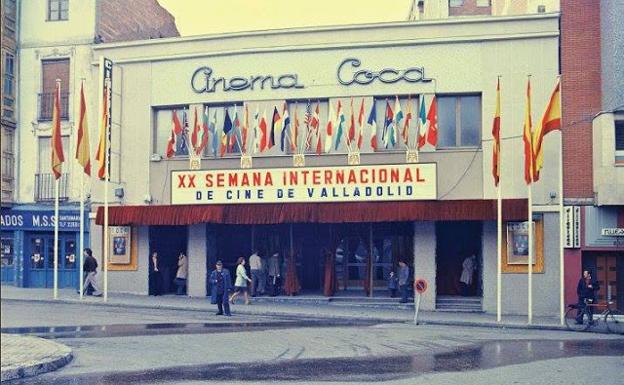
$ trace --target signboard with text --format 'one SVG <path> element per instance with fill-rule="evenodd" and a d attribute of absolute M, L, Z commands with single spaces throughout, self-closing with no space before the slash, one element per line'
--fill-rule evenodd
<path fill-rule="evenodd" d="M 22 210 L 2 209 L 0 216 L 0 226 L 2 230 L 7 230 L 44 231 L 53 230 L 56 222 L 56 218 L 53 211 Z M 80 223 L 80 216 L 78 211 L 61 211 L 59 214 L 59 231 L 79 231 Z M 88 232 L 88 225 L 86 230 Z"/>
<path fill-rule="evenodd" d="M 422 163 L 420 164 L 340 166 L 322 167 L 260 169 L 228 170 L 173 171 L 171 177 L 171 203 L 175 205 L 192 204 L 280 203 L 390 201 L 423 200 L 437 200 L 436 163 Z"/>

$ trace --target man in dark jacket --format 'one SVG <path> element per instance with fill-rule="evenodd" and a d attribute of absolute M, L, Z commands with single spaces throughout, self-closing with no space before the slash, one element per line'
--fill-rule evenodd
<path fill-rule="evenodd" d="M 98 287 L 96 279 L 97 268 L 98 266 L 97 261 L 92 255 L 92 250 L 89 248 L 84 248 L 84 254 L 85 258 L 83 264 L 84 283 L 82 289 L 85 294 L 90 284 L 93 289 L 93 296 L 102 296 L 102 294 Z"/>
<path fill-rule="evenodd" d="M 229 302 L 229 292 L 232 290 L 230 274 L 228 270 L 223 268 L 222 261 L 218 260 L 216 264 L 216 269 L 211 272 L 207 284 L 207 293 L 210 293 L 211 297 L 211 304 L 217 304 L 218 308 L 216 315 L 222 315 L 231 316 Z"/>
<path fill-rule="evenodd" d="M 592 278 L 591 271 L 587 270 L 583 270 L 583 277 L 581 277 L 578 283 L 577 288 L 578 304 L 579 308 L 576 320 L 577 324 L 582 324 L 582 317 L 583 313 L 582 311 L 585 306 L 585 301 L 587 300 L 592 302 L 592 303 L 596 301 L 596 296 L 595 294 L 600 288 L 599 284 L 594 280 Z M 590 323 L 593 322 L 593 306 L 587 307 L 590 320 Z"/>

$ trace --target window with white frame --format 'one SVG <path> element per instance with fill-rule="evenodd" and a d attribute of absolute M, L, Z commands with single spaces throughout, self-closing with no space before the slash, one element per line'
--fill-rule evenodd
<path fill-rule="evenodd" d="M 69 0 L 48 0 L 48 16 L 47 21 L 63 21 L 68 19 Z"/>
<path fill-rule="evenodd" d="M 620 164 L 624 164 L 624 120 L 615 120 L 615 149 L 616 163 Z"/>
<path fill-rule="evenodd" d="M 51 161 L 51 137 L 39 137 L 38 142 L 39 157 L 38 162 L 38 174 L 52 174 Z M 66 161 L 65 164 L 66 165 L 63 173 L 67 173 L 68 167 L 67 159 L 71 159 L 69 144 L 69 136 L 62 136 L 62 144 L 64 156 Z"/>
<path fill-rule="evenodd" d="M 481 140 L 481 95 L 457 95 L 447 96 L 441 95 L 437 97 L 438 101 L 438 148 L 471 147 L 479 147 Z"/>

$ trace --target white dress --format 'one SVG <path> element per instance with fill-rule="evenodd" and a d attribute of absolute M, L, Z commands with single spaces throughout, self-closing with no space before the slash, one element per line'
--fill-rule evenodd
<path fill-rule="evenodd" d="M 246 271 L 243 265 L 239 264 L 237 267 L 236 272 L 235 286 L 242 287 L 247 287 L 247 283 L 249 279 L 247 275 L 246 276 Z"/>
<path fill-rule="evenodd" d="M 463 262 L 462 266 L 463 268 L 462 273 L 459 281 L 469 286 L 471 285 L 473 278 L 473 273 L 475 268 L 474 263 L 474 259 L 470 257 L 467 257 Z"/>

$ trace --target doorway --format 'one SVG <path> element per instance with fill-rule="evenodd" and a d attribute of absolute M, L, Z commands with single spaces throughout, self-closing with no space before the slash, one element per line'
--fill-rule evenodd
<path fill-rule="evenodd" d="M 607 301 L 613 301 L 618 309 L 624 309 L 624 254 L 613 252 L 596 252 L 583 256 L 583 270 L 589 270 L 593 272 L 593 276 L 600 286 L 600 288 L 597 293 L 597 298 L 598 302 L 603 303 Z"/>
<path fill-rule="evenodd" d="M 148 259 L 153 252 L 157 252 L 159 257 L 160 268 L 162 280 L 162 294 L 175 293 L 176 289 L 174 282 L 177 271 L 178 256 L 180 252 L 187 253 L 188 235 L 188 231 L 186 226 L 150 226 L 149 233 L 149 237 L 150 253 Z"/>
<path fill-rule="evenodd" d="M 436 296 L 455 296 L 482 297 L 482 223 L 474 221 L 441 221 L 436 223 Z M 473 264 L 474 268 L 470 277 L 470 284 L 461 283 L 464 261 L 474 255 L 476 257 Z"/>
<path fill-rule="evenodd" d="M 31 233 L 26 235 L 25 240 L 26 252 L 27 258 L 25 264 L 24 287 L 52 288 L 54 285 L 54 235 L 47 233 Z M 76 256 L 76 233 L 60 233 L 58 247 L 58 288 L 73 287 L 78 287 L 79 273 L 79 262 Z"/>

